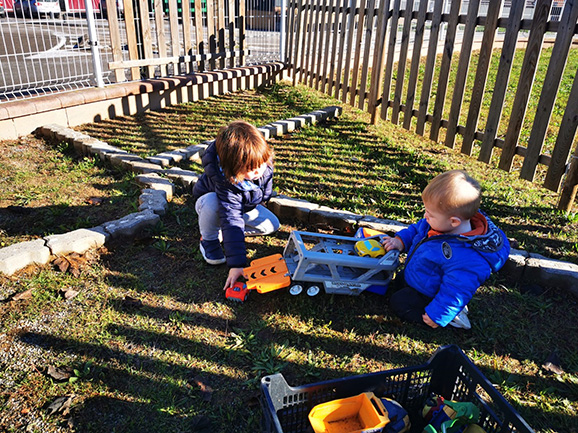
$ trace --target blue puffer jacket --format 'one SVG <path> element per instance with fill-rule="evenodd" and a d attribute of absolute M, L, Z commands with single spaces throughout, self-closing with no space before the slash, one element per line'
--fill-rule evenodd
<path fill-rule="evenodd" d="M 219 214 L 225 252 L 228 266 L 237 268 L 247 266 L 243 214 L 253 209 L 259 204 L 270 199 L 272 192 L 272 186 L 273 168 L 269 165 L 261 178 L 253 181 L 244 181 L 234 185 L 225 178 L 220 166 L 214 141 L 206 150 L 202 158 L 204 173 L 194 186 L 193 193 L 195 199 L 209 192 L 216 192 L 219 202 Z"/>
<path fill-rule="evenodd" d="M 429 234 L 431 228 L 425 218 L 396 234 L 403 242 L 407 253 L 404 275 L 405 281 L 411 287 L 433 299 L 426 307 L 425 311 L 434 322 L 441 326 L 446 326 L 468 303 L 476 291 L 489 277 L 491 273 L 499 270 L 508 259 L 510 246 L 505 234 L 485 215 L 478 213 L 472 220 L 473 228 L 487 224 L 485 234 L 473 236 L 444 234 Z"/>

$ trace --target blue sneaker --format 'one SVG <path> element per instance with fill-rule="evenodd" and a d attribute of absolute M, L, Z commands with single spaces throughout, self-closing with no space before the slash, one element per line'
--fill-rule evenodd
<path fill-rule="evenodd" d="M 200 244 L 200 250 L 203 257 L 208 264 L 213 265 L 219 265 L 225 263 L 226 261 L 219 239 L 211 240 L 205 240 L 201 239 Z"/>

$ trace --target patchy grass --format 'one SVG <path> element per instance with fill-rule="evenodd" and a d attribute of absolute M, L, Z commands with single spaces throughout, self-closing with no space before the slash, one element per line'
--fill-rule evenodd
<path fill-rule="evenodd" d="M 84 257 L 79 278 L 49 267 L 27 269 L 11 277 L 0 277 L 0 384 L 0 430 L 56 432 L 162 431 L 259 432 L 258 378 L 279 371 L 294 385 L 424 363 L 440 345 L 458 344 L 537 432 L 574 431 L 578 407 L 577 302 L 558 288 L 512 285 L 500 275 L 491 278 L 470 302 L 473 330 L 442 329 L 437 331 L 401 323 L 390 315 L 385 297 L 369 293 L 356 297 L 320 295 L 316 298 L 292 297 L 284 290 L 263 295 L 253 294 L 245 304 L 226 303 L 221 290 L 228 269 L 205 265 L 198 250 L 199 232 L 190 194 L 179 190 L 160 226 L 132 242 L 117 242 Z M 345 107 L 341 120 L 308 128 L 274 141 L 276 168 L 275 187 L 279 193 L 365 214 L 411 222 L 421 217 L 420 192 L 432 177 L 449 168 L 465 168 L 480 180 L 485 190 L 484 207 L 522 248 L 570 261 L 576 261 L 577 223 L 575 214 L 565 215 L 555 211 L 556 195 L 389 124 L 370 125 L 366 114 Z M 308 89 L 283 84 L 257 92 L 244 92 L 128 118 L 84 126 L 83 131 L 141 155 L 150 155 L 213 138 L 219 127 L 239 117 L 259 125 L 337 103 Z M 54 159 L 67 165 L 56 177 L 44 177 L 42 183 L 65 184 L 85 172 L 66 195 L 78 200 L 54 222 L 39 217 L 35 234 L 56 233 L 66 216 L 92 195 L 102 197 L 106 203 L 115 203 L 114 197 L 124 196 L 123 207 L 106 214 L 103 206 L 86 206 L 93 225 L 134 208 L 139 189 L 130 178 L 92 160 L 90 170 L 65 149 L 49 149 L 29 136 L 26 141 L 1 143 L 2 155 L 21 147 L 24 180 L 11 179 L 21 195 L 34 195 L 39 183 L 30 173 L 54 172 Z M 250 259 L 281 252 L 291 230 L 318 230 L 293 221 L 285 221 L 282 229 L 271 237 L 247 239 Z M 58 204 L 58 187 L 43 197 L 43 203 L 19 202 L 15 189 L 1 185 L 2 207 L 17 206 L 33 211 Z M 557 353 L 563 372 L 557 376 L 541 367 L 552 353 Z M 47 374 L 48 366 L 69 367 L 69 377 L 60 381 Z M 34 236 L 21 230 L 2 235 L 6 244 Z M 48 409 L 59 396 L 70 403 L 70 409 Z M 71 290 L 79 293 L 68 300 L 64 295 Z M 7 156 L 0 167 L 16 162 Z M 23 152 L 37 145 L 43 152 Z M 3 178 L 14 172 L 12 168 L 1 173 Z M 182 168 L 201 169 L 193 163 Z"/>

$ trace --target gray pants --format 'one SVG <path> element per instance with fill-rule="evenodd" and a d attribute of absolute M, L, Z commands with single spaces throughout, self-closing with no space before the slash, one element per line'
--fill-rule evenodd
<path fill-rule="evenodd" d="M 198 215 L 199 228 L 202 238 L 206 240 L 213 240 L 221 238 L 220 219 L 218 209 L 219 203 L 216 193 L 211 192 L 199 197 L 195 205 L 195 209 Z M 258 205 L 255 209 L 243 214 L 245 225 L 245 236 L 266 235 L 272 233 L 278 230 L 280 225 L 278 218 L 264 206 Z"/>

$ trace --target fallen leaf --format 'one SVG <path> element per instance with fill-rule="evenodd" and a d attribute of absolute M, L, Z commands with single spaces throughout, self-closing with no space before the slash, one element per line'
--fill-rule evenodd
<path fill-rule="evenodd" d="M 86 203 L 97 206 L 102 204 L 104 199 L 101 197 L 91 197 L 86 200 Z"/>
<path fill-rule="evenodd" d="M 203 382 L 204 381 L 199 378 L 195 377 L 191 379 L 191 380 L 194 384 L 198 386 L 201 392 L 201 396 L 204 402 L 209 402 L 212 398 L 213 389 L 207 384 Z"/>
<path fill-rule="evenodd" d="M 57 257 L 53 262 L 55 266 L 57 266 L 60 271 L 64 273 L 69 269 L 70 265 L 69 261 L 64 257 Z"/>
<path fill-rule="evenodd" d="M 50 365 L 47 370 L 47 375 L 56 380 L 63 381 L 67 380 L 71 377 L 73 373 L 73 369 L 69 367 L 57 367 Z"/>
<path fill-rule="evenodd" d="M 29 299 L 32 297 L 32 293 L 33 289 L 29 289 L 25 291 L 17 294 L 12 297 L 12 300 L 16 301 L 20 300 L 24 300 Z"/>
<path fill-rule="evenodd" d="M 66 289 L 68 290 L 63 290 L 63 294 L 65 299 L 68 300 L 72 299 L 78 295 L 79 293 L 79 292 L 72 289 Z"/>
<path fill-rule="evenodd" d="M 69 271 L 72 275 L 76 277 L 80 276 L 81 271 L 83 267 L 87 265 L 87 261 L 85 257 L 75 253 L 68 257 L 71 267 Z"/>
<path fill-rule="evenodd" d="M 82 268 L 87 265 L 87 259 L 83 256 L 76 253 L 66 256 L 59 256 L 53 260 L 54 265 L 58 267 L 61 272 L 70 272 L 73 276 L 78 277 L 80 276 Z"/>
<path fill-rule="evenodd" d="M 56 398 L 47 408 L 49 415 L 52 415 L 59 412 L 66 416 L 70 412 L 70 408 L 74 397 L 75 396 L 72 395 L 68 396 L 64 396 Z"/>
<path fill-rule="evenodd" d="M 561 361 L 557 353 L 558 352 L 552 352 L 545 362 L 542 366 L 542 368 L 555 374 L 560 375 L 564 373 L 564 370 L 560 367 Z"/>

